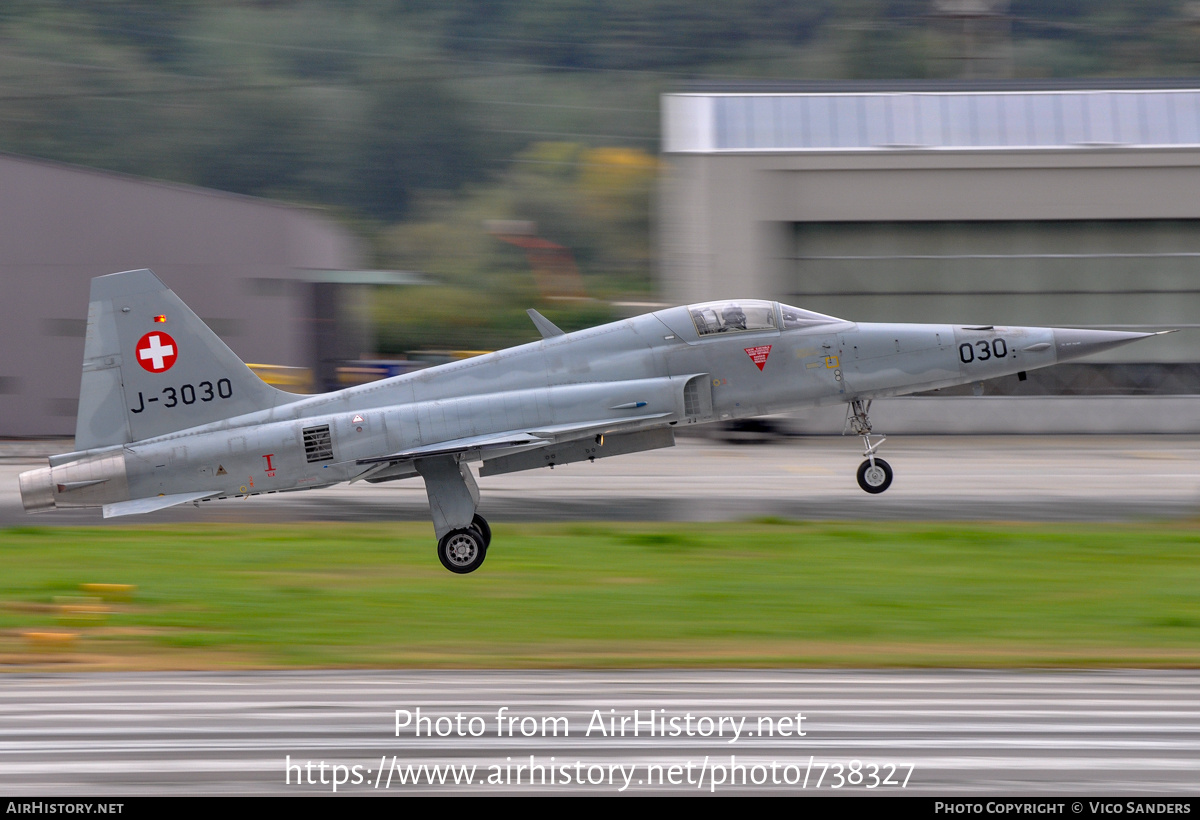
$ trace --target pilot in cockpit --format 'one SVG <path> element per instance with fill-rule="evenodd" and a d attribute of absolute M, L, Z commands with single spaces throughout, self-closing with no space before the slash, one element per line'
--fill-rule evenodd
<path fill-rule="evenodd" d="M 723 312 L 724 330 L 747 330 L 747 316 L 740 306 L 734 303 L 726 306 Z"/>

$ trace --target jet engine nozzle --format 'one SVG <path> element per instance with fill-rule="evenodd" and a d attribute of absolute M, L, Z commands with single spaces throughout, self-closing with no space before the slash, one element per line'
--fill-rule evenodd
<path fill-rule="evenodd" d="M 19 485 L 22 502 L 27 513 L 37 513 L 52 510 L 56 507 L 53 490 L 51 467 L 43 467 L 37 469 L 24 472 L 19 475 Z"/>
<path fill-rule="evenodd" d="M 89 455 L 78 460 L 20 473 L 19 482 L 23 505 L 28 513 L 44 512 L 53 509 L 92 507 L 128 500 L 128 485 L 125 456 L 120 450 Z"/>

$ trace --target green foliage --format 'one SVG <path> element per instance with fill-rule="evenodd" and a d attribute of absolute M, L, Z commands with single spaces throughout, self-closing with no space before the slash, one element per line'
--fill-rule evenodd
<path fill-rule="evenodd" d="M 497 2 L 493 0 L 468 0 L 456 3 L 442 30 L 446 49 L 483 57 L 521 59 L 549 68 L 594 70 L 698 67 L 776 44 L 801 45 L 814 36 L 822 24 L 836 17 L 837 4 L 828 1 L 744 0 L 740 2 L 700 4 L 686 0 L 658 0 L 652 3 L 635 0 L 570 0 L 566 2 Z"/>
<path fill-rule="evenodd" d="M 342 13 L 333 3 L 298 4 L 292 8 L 241 5 L 92 3 L 0 12 L 0 43 L 9 58 L 0 65 L 5 85 L 22 91 L 0 99 L 0 149 L 244 193 L 341 206 L 382 219 L 399 218 L 418 190 L 453 190 L 484 172 L 487 158 L 467 101 L 452 91 L 440 72 L 430 70 L 420 49 L 406 45 L 404 35 L 386 39 L 370 15 Z"/>
<path fill-rule="evenodd" d="M 658 96 L 685 81 L 1150 75 L 1194 77 L 1200 58 L 1200 20 L 1194 4 L 1178 0 L 1011 0 L 995 18 L 953 14 L 954 4 L 915 0 L 737 0 L 706 4 L 685 0 L 287 0 L 267 2 L 236 0 L 12 0 L 0 5 L 0 150 L 329 208 L 374 244 L 377 266 L 420 270 L 440 280 L 442 291 L 381 298 L 378 313 L 386 351 L 422 346 L 492 347 L 530 338 L 524 308 L 537 304 L 569 326 L 612 317 L 589 301 L 558 304 L 527 253 L 484 230 L 486 220 L 511 219 L 535 222 L 538 236 L 567 250 L 582 279 L 577 294 L 603 299 L 651 292 L 653 194 L 657 176 Z M 431 316 L 457 324 L 439 337 Z"/>
<path fill-rule="evenodd" d="M 650 286 L 650 205 L 659 161 L 643 151 L 623 148 L 590 148 L 580 143 L 534 143 L 492 185 L 474 188 L 461 199 L 427 203 L 424 220 L 410 222 L 383 233 L 378 251 L 381 264 L 391 268 L 424 270 L 445 285 L 380 293 L 374 308 L 381 350 L 392 354 L 421 348 L 494 349 L 539 339 L 525 311 L 536 306 L 567 332 L 615 319 L 607 300 L 619 294 L 646 292 Z M 517 245 L 527 239 L 558 247 L 546 256 L 540 248 L 529 250 Z M 527 233 L 507 236 L 494 225 L 518 222 Z"/>
<path fill-rule="evenodd" d="M 686 78 L 953 77 L 984 70 L 1000 76 L 1195 74 L 1197 20 L 1193 7 L 1179 0 L 1012 0 L 1008 17 L 972 23 L 924 0 L 747 0 L 703 5 L 685 0 L 461 0 L 457 3 L 315 0 L 269 3 L 127 0 L 13 0 L 0 7 L 0 149 L 246 193 L 333 205 L 388 222 L 409 217 L 412 204 L 432 191 L 455 192 L 493 176 L 529 145 L 557 134 L 573 134 L 572 142 L 656 147 L 656 95 Z M 542 211 L 555 211 L 553 198 L 541 198 Z"/>
<path fill-rule="evenodd" d="M 79 595 L 79 584 L 102 581 L 136 585 L 130 601 L 113 603 L 100 621 L 78 624 L 80 654 L 104 659 L 105 666 L 487 666 L 805 666 L 809 665 L 992 666 L 1154 665 L 1195 666 L 1200 637 L 1196 531 L 1176 525 L 1081 527 L 1018 525 L 771 523 L 532 525 L 495 527 L 498 545 L 480 572 L 454 577 L 436 563 L 427 524 L 371 524 L 94 528 L 0 530 L 0 657 L 20 650 L 20 633 L 55 628 L 54 600 Z"/>

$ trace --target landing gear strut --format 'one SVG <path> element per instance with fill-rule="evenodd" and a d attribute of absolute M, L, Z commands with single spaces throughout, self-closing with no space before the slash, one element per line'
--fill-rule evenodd
<path fill-rule="evenodd" d="M 438 456 L 415 461 L 416 471 L 424 478 L 435 532 L 438 538 L 438 558 L 446 569 L 457 574 L 471 573 L 483 564 L 492 535 L 488 522 L 475 511 L 479 502 L 478 486 L 468 466 L 453 456 Z"/>
<path fill-rule="evenodd" d="M 877 435 L 878 440 L 872 443 L 872 426 L 868 416 L 871 400 L 854 399 L 848 404 L 846 423 L 843 433 L 848 429 L 862 438 L 864 446 L 864 456 L 866 460 L 858 467 L 857 478 L 859 486 L 865 491 L 872 494 L 882 493 L 890 487 L 893 479 L 893 470 L 887 462 L 875 456 L 875 452 L 887 438 Z"/>

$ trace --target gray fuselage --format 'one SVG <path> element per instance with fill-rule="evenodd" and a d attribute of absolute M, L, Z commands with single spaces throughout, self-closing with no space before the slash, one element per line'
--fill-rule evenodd
<path fill-rule="evenodd" d="M 1058 359 L 1053 329 L 1009 327 L 969 328 L 947 325 L 863 324 L 835 321 L 791 329 L 770 328 L 699 335 L 686 307 L 677 307 L 324 395 L 297 398 L 294 402 L 114 448 L 52 459 L 57 506 L 92 506 L 133 499 L 209 490 L 214 498 L 321 487 L 356 478 L 368 469 L 358 460 L 507 431 L 548 429 L 599 420 L 623 431 L 693 424 L 773 413 L 804 407 L 903 394 L 985 379 L 1054 364 Z M 373 481 L 416 475 L 413 463 L 397 462 L 373 473 Z M 466 451 L 463 461 L 503 457 L 512 450 Z M 143 407 L 143 412 L 171 413 L 162 404 Z"/>

